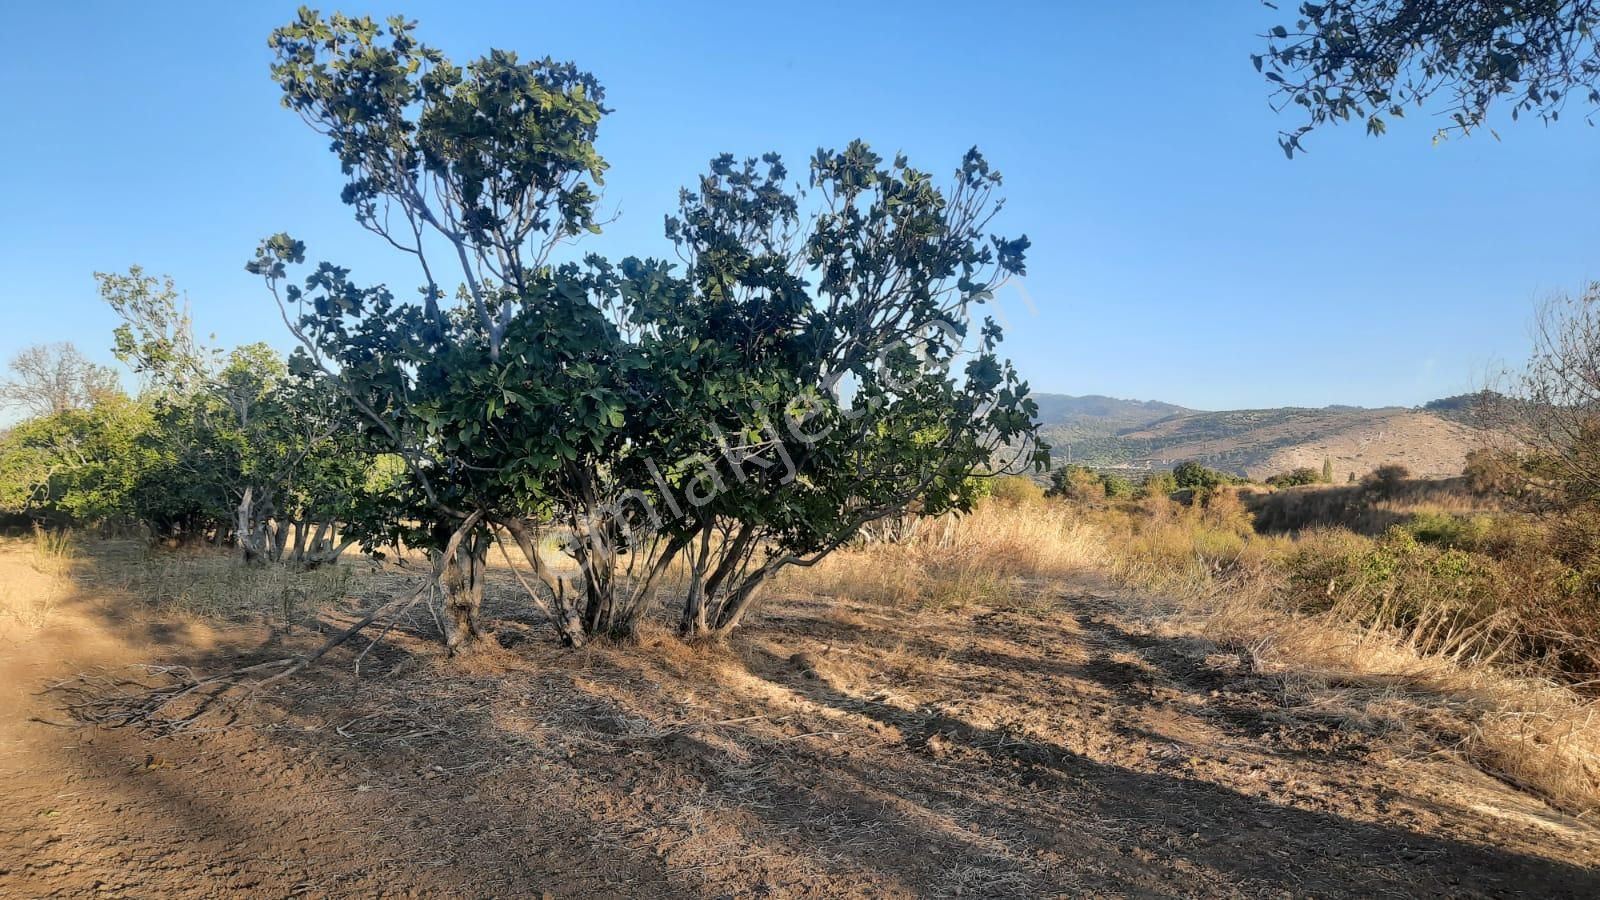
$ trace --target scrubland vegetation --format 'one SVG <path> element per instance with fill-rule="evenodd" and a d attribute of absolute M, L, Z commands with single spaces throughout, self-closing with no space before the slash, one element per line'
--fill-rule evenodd
<path fill-rule="evenodd" d="M 0 508 L 17 534 L 0 545 L 0 628 L 12 715 L 0 719 L 30 822 L 0 833 L 0 850 L 52 851 L 58 796 L 96 852 L 0 872 L 42 892 L 195 890 L 163 868 L 123 883 L 131 839 L 145 861 L 203 842 L 209 893 L 385 891 L 533 895 L 555 877 L 564 893 L 875 896 L 1157 893 L 1178 881 L 1205 895 L 1417 893 L 1469 872 L 1486 893 L 1584 894 L 1600 849 L 1585 819 L 1600 808 L 1600 312 L 1600 288 L 1549 311 L 1534 358 L 1505 393 L 1444 401 L 1450 417 L 1480 416 L 1490 442 L 1455 479 L 1415 479 L 1400 465 L 1337 474 L 1331 457 L 1257 482 L 1198 460 L 1141 474 L 1051 463 L 1027 383 L 999 351 L 1003 330 L 981 310 L 1007 278 L 1024 273 L 1028 240 L 995 233 L 1001 177 L 974 148 L 945 181 L 858 142 L 814 155 L 799 188 L 778 156 L 716 156 L 665 223 L 679 262 L 573 253 L 573 242 L 600 229 L 602 84 L 573 65 L 494 52 L 460 67 L 417 39 L 414 23 L 302 12 L 269 38 L 281 97 L 336 154 L 354 219 L 414 267 L 418 291 L 396 295 L 276 233 L 249 260 L 296 349 L 206 347 L 175 284 L 137 269 L 96 277 L 121 325 L 111 338 L 137 389 L 63 344 L 20 354 L 0 397 L 27 417 L 0 436 Z M 1307 61 L 1303 47 L 1256 58 L 1280 85 Z M 127 809 L 182 821 L 154 835 L 126 835 Z M 1352 114 L 1320 94 L 1312 124 Z M 267 816 L 247 827 L 228 821 L 237 805 Z M 1198 418 L 1184 425 L 1204 437 L 1228 422 Z M 1331 27 L 1312 3 L 1300 28 Z"/>
<path fill-rule="evenodd" d="M 910 611 L 967 604 L 1020 609 L 1047 607 L 1059 594 L 1061 578 L 1093 572 L 1156 600 L 1155 619 L 1190 624 L 1222 645 L 1244 649 L 1256 665 L 1318 682 L 1340 698 L 1341 713 L 1359 720 L 1365 703 L 1414 701 L 1432 689 L 1447 689 L 1452 699 L 1412 715 L 1451 717 L 1461 729 L 1458 751 L 1488 769 L 1575 811 L 1600 805 L 1600 710 L 1593 691 L 1600 626 L 1585 563 L 1559 554 L 1569 522 L 1544 520 L 1470 487 L 1470 479 L 1412 480 L 1391 469 L 1352 487 L 1319 486 L 1275 491 L 1258 486 L 1226 486 L 1176 499 L 1157 491 L 1136 499 L 1049 497 L 1028 479 L 1003 480 L 974 514 L 925 524 L 902 541 L 866 544 L 800 576 L 795 585 Z"/>

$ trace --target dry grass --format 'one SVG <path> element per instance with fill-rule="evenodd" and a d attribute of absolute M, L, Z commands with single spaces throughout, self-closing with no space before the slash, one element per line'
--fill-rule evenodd
<path fill-rule="evenodd" d="M 53 613 L 72 590 L 71 576 L 77 556 L 77 548 L 70 531 L 53 532 L 39 529 L 30 538 L 0 542 L 0 557 L 7 558 L 6 577 L 0 580 L 0 632 L 12 636 L 24 636 L 37 632 L 48 624 Z"/>
<path fill-rule="evenodd" d="M 1225 500 L 1211 509 L 1163 507 L 1159 501 L 1137 512 L 1102 510 L 1087 515 L 1109 534 L 1106 572 L 1122 583 L 1172 601 L 1160 607 L 1170 626 L 1192 629 L 1225 646 L 1237 648 L 1259 668 L 1282 676 L 1304 705 L 1327 709 L 1359 731 L 1374 719 L 1417 723 L 1419 728 L 1454 734 L 1454 752 L 1484 770 L 1579 813 L 1600 808 L 1600 703 L 1554 678 L 1555 672 L 1529 661 L 1510 666 L 1502 651 L 1532 623 L 1506 607 L 1478 618 L 1467 619 L 1451 594 L 1457 583 L 1411 585 L 1404 602 L 1416 604 L 1401 617 L 1395 595 L 1380 602 L 1328 582 L 1326 602 L 1311 607 L 1300 595 L 1306 585 L 1290 585 L 1297 567 L 1309 560 L 1358 560 L 1378 546 L 1373 540 L 1340 528 L 1310 530 L 1297 537 L 1253 534 L 1241 509 Z"/>
<path fill-rule="evenodd" d="M 1442 479 L 1412 479 L 1381 487 L 1365 484 L 1338 485 L 1307 485 L 1270 492 L 1257 492 L 1248 497 L 1246 504 L 1252 514 L 1255 529 L 1262 532 L 1283 532 L 1322 527 L 1339 527 L 1370 536 L 1380 535 L 1390 527 L 1407 521 L 1417 515 L 1450 515 L 1463 517 L 1502 512 L 1504 507 L 1496 498 L 1471 491 L 1465 477 Z"/>
<path fill-rule="evenodd" d="M 239 620 L 267 617 L 278 622 L 299 624 L 311 621 L 327 607 L 343 600 L 351 588 L 354 572 L 351 563 L 306 570 L 285 566 L 241 566 L 233 554 L 209 549 L 173 551 L 153 550 L 139 541 L 80 541 L 69 531 L 38 531 L 31 537 L 0 542 L 5 577 L 0 579 L 0 632 L 25 636 L 43 629 L 62 605 L 75 597 L 87 598 L 103 608 L 115 598 L 133 598 L 138 605 L 154 613 Z"/>
<path fill-rule="evenodd" d="M 1090 573 L 1109 577 L 1147 598 L 1146 622 L 1155 630 L 1202 635 L 1279 680 L 1300 705 L 1361 732 L 1380 722 L 1412 723 L 1418 734 L 1447 734 L 1449 752 L 1573 811 L 1600 809 L 1600 705 L 1526 667 L 1514 671 L 1423 628 L 1402 629 L 1334 602 L 1316 610 L 1284 602 L 1288 573 L 1285 561 L 1305 552 L 1328 558 L 1369 549 L 1374 541 L 1341 529 L 1310 531 L 1296 537 L 1255 535 L 1241 499 L 1225 492 L 1204 506 L 1185 507 L 1162 498 L 1090 508 L 1057 501 L 987 502 L 969 515 L 926 522 L 900 541 L 867 543 L 833 555 L 815 568 L 788 571 L 778 593 L 840 599 L 829 607 L 832 624 L 851 631 L 896 620 L 912 611 L 933 617 L 972 606 L 1039 610 L 1055 603 L 1066 579 Z M 136 599 L 147 608 L 208 617 L 305 621 L 351 592 L 354 563 L 304 572 L 282 567 L 242 568 L 232 556 L 210 552 L 153 552 L 133 543 L 77 544 L 45 534 L 0 547 L 13 561 L 0 593 L 0 619 L 14 632 L 36 631 L 77 587 Z M 909 673 L 950 664 L 921 650 L 885 645 L 875 667 Z M 824 656 L 813 665 L 835 684 L 850 686 L 862 678 L 855 658 Z M 727 659 L 683 646 L 681 665 L 727 665 Z M 680 648 L 676 640 L 647 640 L 663 648 Z"/>
<path fill-rule="evenodd" d="M 189 615 L 236 619 L 256 617 L 265 613 L 282 622 L 300 622 L 313 618 L 325 607 L 343 600 L 351 585 L 352 571 L 350 565 L 336 565 L 304 570 L 285 565 L 243 566 L 233 554 L 209 550 L 150 552 L 141 545 L 130 542 L 98 546 L 92 576 L 96 589 L 107 589 L 140 599 L 146 606 Z"/>
<path fill-rule="evenodd" d="M 146 751 L 140 735 L 97 782 L 57 781 L 60 765 L 39 765 L 28 806 L 60 803 L 75 828 L 94 821 L 113 838 L 164 808 L 133 805 L 106 785 L 160 782 L 159 797 L 215 796 L 251 828 L 246 843 L 197 816 L 194 835 L 170 830 L 139 858 L 162 859 L 175 847 L 217 859 L 280 859 L 313 823 L 320 867 L 385 857 L 344 841 L 390 824 L 428 850 L 393 855 L 414 867 L 381 877 L 458 893 L 486 873 L 521 878 L 518 852 L 576 871 L 563 848 L 615 860 L 618 847 L 669 863 L 608 886 L 635 894 L 662 878 L 682 878 L 683 893 L 900 896 L 1158 893 L 1199 877 L 1207 895 L 1418 893 L 1451 872 L 1470 884 L 1495 862 L 1477 844 L 1563 860 L 1589 831 L 1458 763 L 1458 758 L 1580 813 L 1595 808 L 1593 710 L 1569 690 L 1418 651 L 1385 627 L 1357 628 L 1329 613 L 1294 614 L 1270 602 L 1271 556 L 1293 542 L 1251 538 L 1228 498 L 1195 510 L 1164 502 L 1092 509 L 1057 502 L 989 503 L 965 518 L 929 522 L 904 542 L 864 544 L 794 576 L 731 642 L 681 642 L 656 620 L 629 646 L 599 640 L 575 653 L 542 640 L 462 661 L 444 659 L 428 627 L 395 629 L 358 674 L 355 645 L 261 698 L 250 728 L 205 730 L 157 748 L 177 769 L 127 771 Z M 40 660 L 80 654 L 95 622 L 141 642 L 143 610 L 273 619 L 285 588 L 337 601 L 340 577 L 358 597 L 388 592 L 402 575 L 350 561 L 347 574 L 244 568 L 227 556 L 85 543 L 77 558 L 78 603 L 117 605 L 74 622 L 68 609 L 29 647 Z M 485 609 L 502 631 L 537 628 L 507 571 L 494 570 Z M 255 626 L 216 627 L 212 671 L 261 638 Z M 468 878 L 442 887 L 420 880 L 458 857 Z M 54 758 L 73 733 L 40 728 L 40 758 Z M 521 880 L 494 888 L 502 895 L 537 895 L 551 885 Z M 320 636 L 273 629 L 285 648 L 314 647 Z M 258 797 L 291 800 L 272 819 L 251 806 Z M 1502 878 L 1526 891 L 1542 887 L 1500 862 Z M 1110 590 L 1105 575 L 1171 589 Z M 32 545 L 8 545 L 15 566 L 33 567 Z M 119 840 L 100 858 L 126 868 L 127 842 Z M 439 807 L 440 791 L 481 800 Z M 1396 843 L 1428 849 L 1419 857 L 1396 857 Z M 987 594 L 959 592 L 962 584 L 1000 585 Z M 146 644 L 117 652 L 158 659 Z M 160 881 L 127 881 L 149 894 Z"/>
<path fill-rule="evenodd" d="M 1441 733 L 1450 753 L 1572 811 L 1600 809 L 1600 704 L 1526 665 L 1507 668 L 1492 650 L 1518 622 L 1508 613 L 1467 625 L 1443 596 L 1396 628 L 1393 615 L 1376 614 L 1360 596 L 1336 597 L 1312 610 L 1290 592 L 1291 560 L 1301 557 L 1339 559 L 1373 550 L 1375 541 L 1341 528 L 1312 529 L 1298 536 L 1255 534 L 1245 499 L 1225 490 L 1204 506 L 1186 507 L 1163 498 L 1094 507 L 1054 501 L 986 504 L 968 516 L 927 523 L 908 541 L 869 544 L 836 554 L 814 569 L 790 575 L 783 588 L 901 610 L 945 610 L 975 604 L 1014 608 L 1042 604 L 1060 579 L 1085 572 L 1101 573 L 1147 597 L 1147 618 L 1153 629 L 1203 635 L 1278 678 L 1301 706 L 1357 731 L 1406 722 L 1417 734 L 1389 734 L 1391 740 L 1437 750 Z M 1438 497 L 1396 499 L 1412 511 Z"/>
<path fill-rule="evenodd" d="M 1016 506 L 990 501 L 967 515 L 926 522 L 909 538 L 892 543 L 872 543 L 834 554 L 812 569 L 789 570 L 781 589 L 796 590 L 900 608 L 956 608 L 972 604 L 1011 607 L 1032 605 L 1050 592 L 1048 582 L 1101 565 L 1105 560 L 1102 530 L 1079 520 L 1064 504 L 1033 503 Z"/>
<path fill-rule="evenodd" d="M 1407 724 L 1434 737 L 1447 734 L 1454 740 L 1450 750 L 1483 770 L 1581 815 L 1600 809 L 1600 704 L 1549 680 L 1516 675 L 1480 661 L 1423 652 L 1416 643 L 1383 628 L 1358 629 L 1333 616 L 1289 616 L 1254 602 L 1221 596 L 1207 608 L 1191 610 L 1203 634 L 1223 645 L 1243 648 L 1258 670 L 1281 675 L 1301 705 L 1329 710 L 1356 731 L 1367 730 L 1373 720 Z"/>

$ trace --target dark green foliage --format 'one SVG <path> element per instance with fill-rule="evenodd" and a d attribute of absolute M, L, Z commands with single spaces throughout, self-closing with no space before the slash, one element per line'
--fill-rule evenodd
<path fill-rule="evenodd" d="M 1103 473 L 1101 479 L 1102 486 L 1107 499 L 1124 499 L 1131 498 L 1135 492 L 1135 488 L 1132 482 L 1124 476 L 1112 473 Z"/>
<path fill-rule="evenodd" d="M 1480 426 L 1492 422 L 1508 401 L 1507 397 L 1495 391 L 1483 390 L 1477 392 L 1450 396 L 1429 401 L 1423 405 L 1423 409 L 1446 419 L 1464 424 Z"/>
<path fill-rule="evenodd" d="M 1237 479 L 1226 473 L 1207 467 L 1197 461 L 1187 461 L 1178 464 L 1173 470 L 1172 474 L 1178 489 L 1187 489 L 1207 491 L 1223 485 L 1234 484 Z"/>
<path fill-rule="evenodd" d="M 360 222 L 419 261 L 420 302 L 354 283 L 346 270 L 324 262 L 293 283 L 288 268 L 304 261 L 304 246 L 282 234 L 264 242 L 250 269 L 266 279 L 306 351 L 305 364 L 335 383 L 365 422 L 356 432 L 369 453 L 391 454 L 405 463 L 399 506 L 383 528 L 421 522 L 416 539 L 437 544 L 461 524 L 514 539 L 538 578 L 529 595 L 571 643 L 632 630 L 662 570 L 681 558 L 689 574 L 682 621 L 685 632 L 724 634 L 735 626 L 763 583 L 787 565 L 809 565 L 854 537 L 865 523 L 911 509 L 932 514 L 971 505 L 975 473 L 1016 463 L 1042 465 L 1026 385 L 997 353 L 999 326 L 973 315 L 1005 277 L 1022 272 L 1027 241 L 989 234 L 1000 177 L 974 149 L 945 186 L 901 157 L 886 161 L 859 142 L 811 158 L 806 190 L 795 189 L 779 157 L 716 157 L 665 224 L 683 267 L 655 260 L 560 257 L 570 240 L 596 229 L 593 189 L 605 168 L 593 145 L 604 110 L 599 82 L 567 63 L 523 62 L 501 50 L 460 68 L 413 38 L 411 25 L 306 12 L 271 37 L 284 101 L 330 140 L 350 180 L 344 195 Z M 540 557 L 538 533 L 560 528 L 579 574 L 558 577 Z M 445 266 L 460 283 L 455 305 L 445 303 Z"/>
<path fill-rule="evenodd" d="M 1380 466 L 1362 479 L 1363 487 L 1379 496 L 1387 497 L 1395 495 L 1401 487 L 1410 477 L 1410 470 L 1402 464 L 1393 463 Z"/>
<path fill-rule="evenodd" d="M 1329 484 L 1333 483 L 1334 478 L 1331 458 L 1325 457 L 1319 479 L 1321 483 Z"/>
<path fill-rule="evenodd" d="M 77 524 L 117 528 L 140 524 L 154 537 L 182 541 L 206 540 L 240 546 L 248 559 L 328 562 L 348 543 L 336 536 L 339 524 L 366 517 L 383 490 L 374 460 L 349 439 L 351 422 L 326 382 L 302 367 L 294 373 L 278 354 L 262 343 L 224 353 L 198 345 L 174 286 L 133 267 L 127 275 L 97 274 L 103 296 L 124 321 L 115 333 L 117 354 L 144 382 L 138 400 L 106 387 L 87 393 L 81 404 L 23 422 L 0 440 L 0 472 L 6 474 L 0 509 Z"/>
<path fill-rule="evenodd" d="M 1510 106 L 1512 120 L 1527 112 L 1547 122 L 1556 122 L 1571 97 L 1591 105 L 1600 103 L 1600 50 L 1593 35 L 1600 22 L 1600 9 L 1586 0 L 1542 0 L 1525 4 L 1469 0 L 1326 0 L 1298 4 L 1298 19 L 1268 32 L 1265 52 L 1251 58 L 1269 81 L 1279 108 L 1295 105 L 1304 110 L 1306 123 L 1279 137 L 1286 156 L 1304 149 L 1300 140 L 1317 126 L 1353 120 L 1363 122 L 1369 134 L 1382 135 L 1389 119 L 1403 117 L 1408 109 L 1434 106 L 1449 122 L 1439 133 L 1469 133 L 1482 126 L 1496 101 Z"/>
<path fill-rule="evenodd" d="M 1287 472 L 1271 476 L 1266 479 L 1266 484 L 1278 487 L 1290 487 L 1307 485 L 1322 482 L 1324 477 L 1316 470 L 1306 467 L 1300 467 Z"/>
<path fill-rule="evenodd" d="M 1090 467 L 1073 464 L 1068 464 L 1052 470 L 1047 495 L 1077 500 L 1124 499 L 1134 496 L 1135 491 L 1133 483 L 1125 477 L 1116 473 L 1099 471 Z"/>

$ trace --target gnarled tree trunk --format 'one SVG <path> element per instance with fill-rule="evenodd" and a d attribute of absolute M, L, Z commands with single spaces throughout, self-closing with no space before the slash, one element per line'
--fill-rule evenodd
<path fill-rule="evenodd" d="M 245 564 L 266 562 L 270 558 L 272 542 L 266 526 L 270 515 L 270 501 L 265 498 L 256 499 L 254 487 L 246 487 L 236 511 L 235 536 Z"/>
<path fill-rule="evenodd" d="M 446 646 L 452 656 L 469 653 L 481 648 L 492 637 L 483 624 L 481 610 L 484 588 L 485 569 L 490 536 L 482 530 L 476 530 L 462 539 L 451 556 L 445 560 L 440 581 L 445 597 Z"/>

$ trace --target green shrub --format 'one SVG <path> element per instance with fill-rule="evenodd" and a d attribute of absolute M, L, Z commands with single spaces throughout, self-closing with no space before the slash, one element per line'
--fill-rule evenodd
<path fill-rule="evenodd" d="M 1424 511 L 1413 514 L 1410 520 L 1400 526 L 1418 542 L 1449 548 L 1476 550 L 1482 548 L 1492 528 L 1492 520 L 1486 516 L 1462 516 L 1441 512 Z"/>
<path fill-rule="evenodd" d="M 1195 461 L 1185 461 L 1175 467 L 1172 473 L 1178 489 L 1190 489 L 1208 491 L 1220 486 L 1234 483 L 1238 480 L 1229 474 L 1207 467 Z"/>
<path fill-rule="evenodd" d="M 1266 478 L 1266 484 L 1278 487 L 1291 487 L 1318 483 L 1322 481 L 1321 475 L 1314 469 L 1307 467 L 1299 467 L 1288 472 L 1280 473 Z"/>
<path fill-rule="evenodd" d="M 1391 497 L 1397 494 L 1406 481 L 1410 478 L 1410 470 L 1403 465 L 1392 463 L 1380 466 L 1364 478 L 1362 483 L 1370 491 L 1382 497 Z"/>
<path fill-rule="evenodd" d="M 1045 491 L 1042 487 L 1031 479 L 1024 476 L 1005 476 L 991 480 L 989 494 L 996 502 L 1009 506 L 1021 506 L 1037 504 L 1044 499 Z"/>
<path fill-rule="evenodd" d="M 1175 478 L 1170 472 L 1155 472 L 1148 475 L 1142 480 L 1139 486 L 1139 495 L 1144 498 L 1155 497 L 1165 498 L 1176 492 L 1179 488 Z"/>
<path fill-rule="evenodd" d="M 1101 476 L 1101 483 L 1106 499 L 1124 499 L 1131 498 L 1135 493 L 1135 487 L 1129 479 L 1121 475 L 1110 473 L 1106 473 Z"/>
<path fill-rule="evenodd" d="M 1107 496 L 1099 474 L 1089 467 L 1069 463 L 1058 468 L 1051 473 L 1051 484 L 1049 495 L 1079 501 L 1101 500 Z"/>

